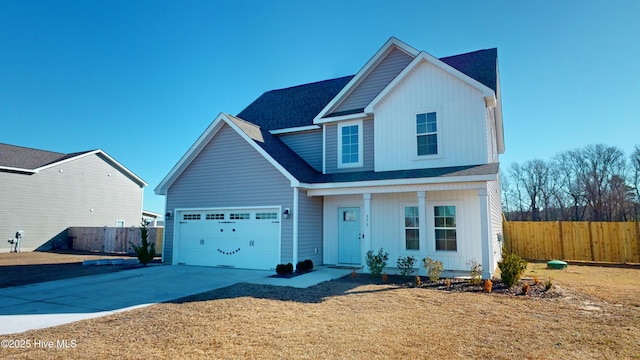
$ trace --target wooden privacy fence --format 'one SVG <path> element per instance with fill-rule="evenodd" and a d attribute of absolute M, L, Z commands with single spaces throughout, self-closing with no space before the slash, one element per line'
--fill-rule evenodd
<path fill-rule="evenodd" d="M 557 259 L 568 260 L 621 263 L 640 263 L 640 227 L 638 222 L 504 222 L 504 235 L 508 249 L 526 259 L 543 260 Z"/>
<path fill-rule="evenodd" d="M 68 236 L 73 238 L 73 250 L 92 251 L 115 253 L 134 253 L 134 250 L 130 243 L 139 245 L 141 241 L 140 232 L 140 228 L 134 227 L 127 228 L 117 227 L 70 227 L 68 230 Z M 149 237 L 148 238 L 149 242 L 156 244 L 156 254 L 162 253 L 163 227 L 150 227 L 148 230 Z"/>

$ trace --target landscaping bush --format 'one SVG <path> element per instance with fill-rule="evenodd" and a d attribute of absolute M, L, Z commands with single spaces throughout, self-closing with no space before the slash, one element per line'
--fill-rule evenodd
<path fill-rule="evenodd" d="M 308 273 L 309 272 L 313 270 L 314 265 L 312 261 L 313 260 L 307 259 L 303 261 L 306 265 Z"/>
<path fill-rule="evenodd" d="M 366 264 L 372 276 L 379 276 L 384 268 L 387 264 L 388 256 L 389 254 L 382 249 L 381 247 L 377 254 L 374 254 L 372 250 L 369 250 L 366 254 Z"/>
<path fill-rule="evenodd" d="M 525 270 L 527 266 L 527 262 L 519 256 L 515 254 L 511 253 L 512 254 L 504 255 L 502 260 L 498 262 L 498 266 L 501 272 L 501 278 L 504 284 L 511 287 L 518 283 Z"/>
<path fill-rule="evenodd" d="M 284 264 L 278 264 L 276 267 L 276 273 L 281 276 L 287 275 L 288 274 L 287 270 L 287 266 Z"/>
<path fill-rule="evenodd" d="M 430 281 L 435 282 L 439 280 L 440 276 L 444 269 L 441 261 L 434 260 L 430 258 L 425 258 L 427 259 L 423 259 L 424 268 L 425 268 Z"/>
<path fill-rule="evenodd" d="M 139 261 L 144 266 L 145 266 L 152 261 L 155 255 L 155 244 L 149 243 L 148 238 L 148 230 L 146 221 L 142 220 L 140 228 L 141 234 L 141 242 L 140 247 L 130 242 L 131 246 L 133 247 Z"/>
<path fill-rule="evenodd" d="M 288 263 L 287 262 L 286 267 L 287 274 L 292 274 L 294 270 L 293 264 L 292 263 Z"/>
<path fill-rule="evenodd" d="M 478 285 L 481 283 L 482 271 L 482 265 L 478 263 L 477 259 L 472 259 L 467 262 L 470 268 L 471 276 L 469 283 L 473 285 Z"/>
<path fill-rule="evenodd" d="M 296 264 L 296 273 L 305 273 L 310 272 L 313 266 L 312 263 L 310 268 L 309 265 L 308 261 L 304 260 L 306 261 L 301 261 Z"/>
<path fill-rule="evenodd" d="M 415 269 L 413 267 L 416 260 L 415 258 L 411 256 L 406 256 L 408 257 L 398 257 L 397 262 L 397 266 L 403 278 L 413 273 Z"/>

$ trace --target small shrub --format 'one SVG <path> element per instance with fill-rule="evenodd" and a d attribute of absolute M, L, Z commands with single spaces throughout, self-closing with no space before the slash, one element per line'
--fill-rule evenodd
<path fill-rule="evenodd" d="M 282 276 L 287 274 L 287 265 L 283 264 L 279 264 L 277 265 L 276 266 L 276 274 Z"/>
<path fill-rule="evenodd" d="M 549 291 L 553 286 L 552 280 L 553 279 L 549 278 L 546 283 L 545 286 L 545 291 Z"/>
<path fill-rule="evenodd" d="M 413 267 L 416 261 L 415 257 L 410 256 L 406 256 L 408 257 L 398 257 L 397 262 L 397 266 L 403 278 L 413 273 L 415 269 Z"/>
<path fill-rule="evenodd" d="M 306 265 L 308 273 L 309 272 L 313 270 L 314 265 L 312 261 L 313 260 L 307 259 L 303 261 Z"/>
<path fill-rule="evenodd" d="M 523 284 L 521 289 L 522 289 L 523 296 L 524 294 L 525 296 L 528 292 L 530 288 L 530 284 L 528 282 L 524 282 L 524 284 Z"/>
<path fill-rule="evenodd" d="M 451 279 L 447 278 L 445 281 L 445 283 L 446 289 L 450 289 L 451 285 Z"/>
<path fill-rule="evenodd" d="M 500 267 L 502 281 L 509 287 L 513 286 L 519 281 L 527 266 L 527 262 L 519 256 L 515 254 L 511 253 L 512 254 L 505 255 L 502 260 L 498 264 L 499 269 Z"/>
<path fill-rule="evenodd" d="M 533 277 L 534 285 L 538 285 L 540 282 L 539 278 L 535 275 L 531 276 Z"/>
<path fill-rule="evenodd" d="M 304 273 L 308 272 L 307 265 L 304 261 L 301 261 L 296 264 L 296 273 Z"/>
<path fill-rule="evenodd" d="M 470 284 L 473 285 L 478 285 L 481 283 L 482 277 L 482 265 L 478 263 L 477 259 L 472 259 L 467 262 L 467 265 L 469 265 L 471 274 Z"/>
<path fill-rule="evenodd" d="M 440 275 L 443 271 L 443 265 L 441 261 L 434 260 L 430 258 L 425 258 L 427 259 L 423 259 L 424 268 L 426 269 L 427 273 L 428 276 L 431 282 L 437 282 L 440 277 Z"/>
<path fill-rule="evenodd" d="M 351 274 L 351 278 L 356 278 L 357 276 L 357 274 L 355 270 L 352 270 Z"/>
<path fill-rule="evenodd" d="M 374 254 L 372 250 L 369 250 L 366 254 L 366 263 L 372 276 L 379 276 L 384 268 L 387 264 L 388 256 L 389 254 L 382 249 L 381 247 L 377 254 Z"/>
<path fill-rule="evenodd" d="M 421 278 L 420 276 L 416 276 L 415 280 L 415 284 L 418 288 L 420 286 L 422 281 L 421 282 Z"/>
<path fill-rule="evenodd" d="M 287 263 L 286 266 L 286 270 L 287 274 L 289 274 L 293 273 L 294 269 L 294 268 L 292 263 Z"/>
<path fill-rule="evenodd" d="M 382 280 L 383 283 L 387 283 L 388 281 L 388 275 L 385 273 L 384 272 L 381 276 Z"/>
<path fill-rule="evenodd" d="M 131 246 L 133 247 L 139 261 L 144 266 L 151 262 L 155 256 L 155 244 L 149 242 L 148 239 L 149 234 L 148 233 L 147 223 L 143 220 L 140 227 L 141 235 L 141 242 L 140 247 L 130 242 Z"/>
<path fill-rule="evenodd" d="M 493 284 L 491 280 L 490 279 L 486 279 L 484 283 L 484 288 L 487 293 L 491 293 L 492 291 L 492 286 Z"/>

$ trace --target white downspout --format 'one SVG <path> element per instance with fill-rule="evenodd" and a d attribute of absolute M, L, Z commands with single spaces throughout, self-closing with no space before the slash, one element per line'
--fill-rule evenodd
<path fill-rule="evenodd" d="M 293 252 L 292 256 L 293 258 L 292 264 L 296 265 L 298 262 L 298 213 L 299 205 L 298 207 L 299 197 L 299 187 L 293 187 L 293 198 L 292 221 L 293 233 L 292 240 Z"/>

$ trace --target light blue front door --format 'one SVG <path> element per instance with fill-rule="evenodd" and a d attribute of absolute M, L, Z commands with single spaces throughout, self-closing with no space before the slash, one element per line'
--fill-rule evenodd
<path fill-rule="evenodd" d="M 339 208 L 338 213 L 339 217 L 338 222 L 338 244 L 338 257 L 339 263 L 348 264 L 360 264 L 360 208 Z"/>

